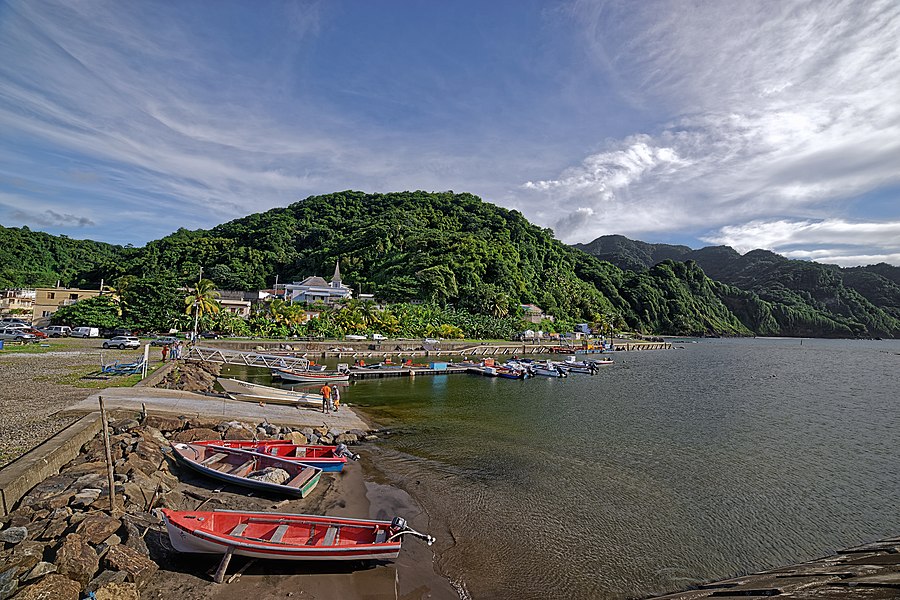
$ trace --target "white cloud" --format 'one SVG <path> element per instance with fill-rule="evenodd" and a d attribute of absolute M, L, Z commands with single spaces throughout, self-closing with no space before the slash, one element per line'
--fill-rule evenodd
<path fill-rule="evenodd" d="M 586 43 L 599 65 L 618 86 L 618 93 L 646 111 L 661 111 L 669 124 L 643 135 L 605 142 L 604 149 L 554 178 L 525 182 L 523 207 L 536 206 L 544 225 L 568 227 L 556 233 L 567 241 L 585 241 L 609 232 L 635 235 L 683 230 L 708 230 L 747 220 L 816 219 L 847 214 L 850 199 L 883 186 L 900 183 L 900 72 L 900 4 L 889 1 L 858 1 L 757 3 L 732 0 L 695 5 L 667 2 L 575 3 L 574 13 L 587 21 Z M 584 215 L 574 221 L 567 213 Z"/>
<path fill-rule="evenodd" d="M 851 222 L 841 219 L 826 219 L 819 221 L 793 221 L 787 220 L 765 221 L 754 221 L 739 225 L 722 227 L 717 233 L 703 238 L 707 243 L 728 245 L 743 253 L 758 248 L 771 249 L 787 257 L 850 266 L 887 262 L 900 265 L 900 221 L 884 222 Z"/>

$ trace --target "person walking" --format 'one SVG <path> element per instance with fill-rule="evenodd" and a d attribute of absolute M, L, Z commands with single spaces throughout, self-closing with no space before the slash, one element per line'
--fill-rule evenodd
<path fill-rule="evenodd" d="M 329 413 L 331 409 L 331 402 L 332 388 L 326 383 L 321 389 L 321 393 L 323 397 L 323 413 Z"/>
<path fill-rule="evenodd" d="M 333 409 L 335 413 L 339 410 L 340 398 L 340 387 L 336 384 L 333 389 L 332 395 L 333 401 Z"/>

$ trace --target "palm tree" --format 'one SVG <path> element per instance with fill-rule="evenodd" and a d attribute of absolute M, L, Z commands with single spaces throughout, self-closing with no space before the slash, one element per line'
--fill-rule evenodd
<path fill-rule="evenodd" d="M 193 293 L 185 297 L 185 314 L 189 315 L 194 313 L 194 333 L 196 338 L 198 321 L 201 316 L 218 313 L 221 307 L 217 299 L 221 294 L 215 289 L 215 285 L 211 280 L 205 279 L 200 279 L 193 291 Z"/>

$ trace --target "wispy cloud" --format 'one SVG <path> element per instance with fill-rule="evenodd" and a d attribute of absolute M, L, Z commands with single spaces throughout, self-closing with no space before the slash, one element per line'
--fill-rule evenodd
<path fill-rule="evenodd" d="M 821 218 L 848 213 L 852 198 L 900 180 L 900 106 L 894 100 L 900 93 L 900 4 L 891 1 L 754 3 L 727 1 L 686 6 L 671 2 L 575 3 L 573 11 L 587 20 L 585 39 L 600 68 L 608 70 L 619 86 L 616 91 L 645 110 L 659 111 L 668 121 L 662 128 L 618 141 L 606 140 L 604 149 L 552 179 L 526 182 L 521 189 L 535 204 L 542 203 L 544 223 L 557 227 L 557 234 L 570 241 L 583 241 L 605 233 L 642 234 L 683 230 L 701 231 L 756 220 Z"/>

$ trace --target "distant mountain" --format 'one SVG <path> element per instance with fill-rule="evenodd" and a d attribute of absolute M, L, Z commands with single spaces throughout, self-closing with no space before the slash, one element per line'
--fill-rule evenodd
<path fill-rule="evenodd" d="M 837 266 L 789 259 L 766 250 L 754 250 L 743 255 L 728 246 L 716 246 L 693 250 L 683 246 L 645 243 L 618 236 L 604 236 L 588 244 L 575 245 L 580 249 L 622 268 L 652 269 L 658 257 L 694 262 L 712 279 L 742 292 L 720 288 L 719 297 L 745 326 L 760 334 L 773 335 L 857 337 L 855 336 L 900 337 L 900 268 L 884 264 L 844 269 Z"/>

